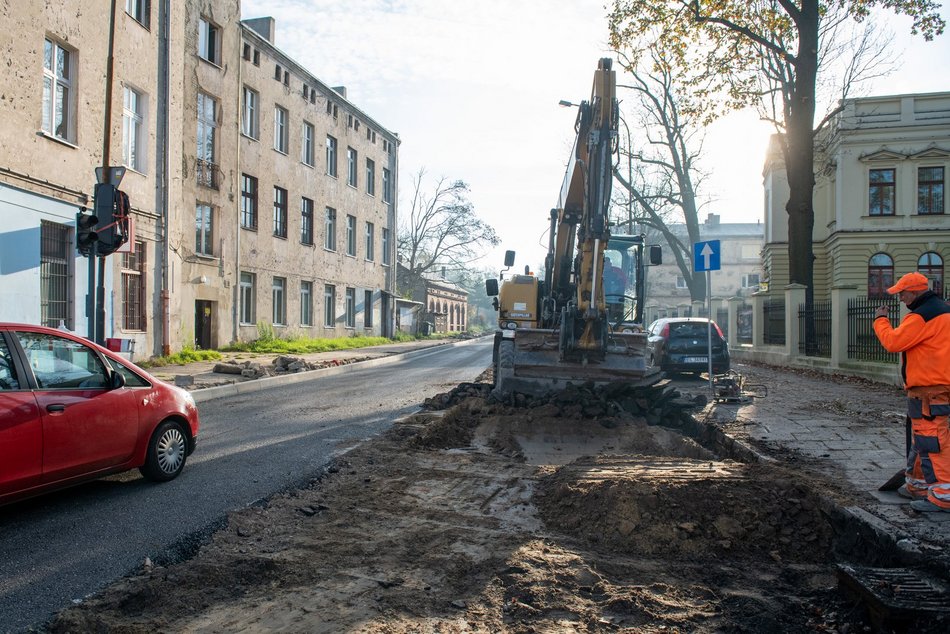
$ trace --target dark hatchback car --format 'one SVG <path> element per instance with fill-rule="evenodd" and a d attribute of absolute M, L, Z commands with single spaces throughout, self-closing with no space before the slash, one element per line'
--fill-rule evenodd
<path fill-rule="evenodd" d="M 718 325 L 705 318 L 687 318 L 662 318 L 653 322 L 648 329 L 648 345 L 651 364 L 666 372 L 677 373 L 692 373 L 699 374 L 709 371 L 709 334 L 710 322 L 712 326 L 711 338 L 713 370 L 714 374 L 726 373 L 730 368 L 730 359 L 727 343 Z"/>
<path fill-rule="evenodd" d="M 178 476 L 197 441 L 199 420 L 195 401 L 187 391 L 161 381 L 117 355 L 72 333 L 33 325 L 0 323 L 0 505 L 107 475 L 137 468 L 148 480 L 167 481 Z"/>

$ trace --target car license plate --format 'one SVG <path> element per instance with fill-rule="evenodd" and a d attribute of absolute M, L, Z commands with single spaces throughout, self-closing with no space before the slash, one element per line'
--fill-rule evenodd
<path fill-rule="evenodd" d="M 708 363 L 708 357 L 705 356 L 701 357 L 685 357 L 683 360 L 684 363 Z"/>

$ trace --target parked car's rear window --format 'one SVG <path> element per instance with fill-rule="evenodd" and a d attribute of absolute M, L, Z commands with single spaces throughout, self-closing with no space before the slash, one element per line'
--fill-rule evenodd
<path fill-rule="evenodd" d="M 4 339 L 0 334 L 0 390 L 16 390 L 20 387 L 11 355 Z"/>
<path fill-rule="evenodd" d="M 670 336 L 687 337 L 707 337 L 707 332 L 709 327 L 707 323 L 691 322 L 674 323 L 670 323 Z M 714 328 L 713 330 L 714 336 L 718 336 Z"/>

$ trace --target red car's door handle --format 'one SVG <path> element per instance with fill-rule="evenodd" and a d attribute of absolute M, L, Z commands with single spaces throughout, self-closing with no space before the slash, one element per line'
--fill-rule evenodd
<path fill-rule="evenodd" d="M 67 407 L 63 404 L 51 404 L 46 406 L 47 411 L 51 413 L 56 412 L 64 412 Z"/>

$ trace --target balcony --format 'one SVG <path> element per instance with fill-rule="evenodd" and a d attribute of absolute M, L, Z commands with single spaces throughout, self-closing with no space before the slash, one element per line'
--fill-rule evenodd
<path fill-rule="evenodd" d="M 197 159 L 196 164 L 196 179 L 199 186 L 207 187 L 215 190 L 219 190 L 219 184 L 220 180 L 219 175 L 220 170 L 217 164 L 201 159 Z"/>

